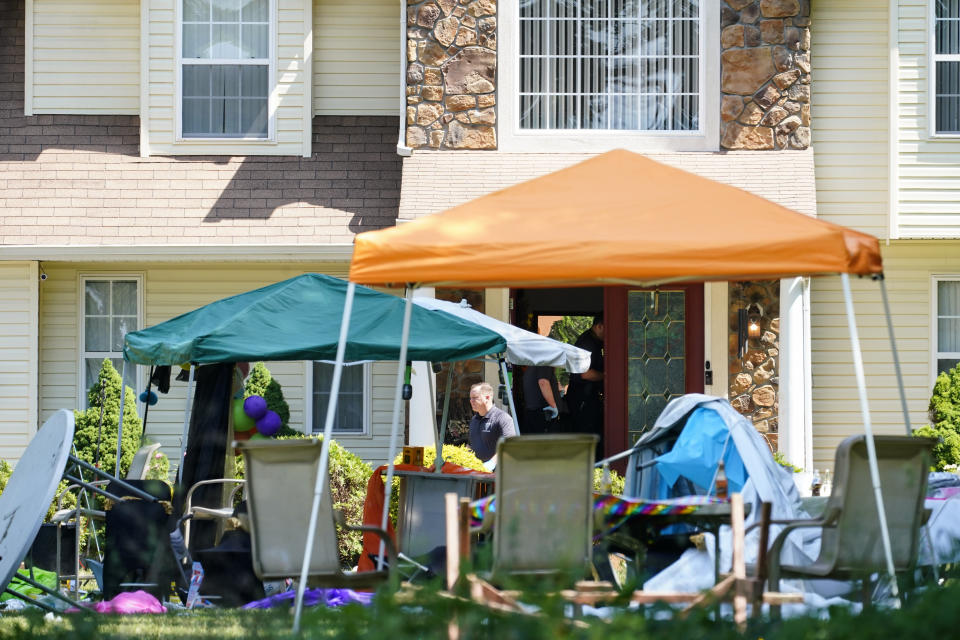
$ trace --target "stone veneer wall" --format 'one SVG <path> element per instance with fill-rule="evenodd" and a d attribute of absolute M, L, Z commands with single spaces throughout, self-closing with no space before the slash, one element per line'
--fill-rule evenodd
<path fill-rule="evenodd" d="M 496 32 L 497 24 L 495 0 L 408 0 L 407 33 L 407 120 L 406 145 L 412 148 L 457 149 L 496 149 Z"/>
<path fill-rule="evenodd" d="M 750 419 L 759 432 L 766 438 L 773 451 L 778 450 L 779 376 L 779 337 L 780 331 L 779 280 L 757 282 L 731 283 L 729 287 L 729 331 L 728 364 L 729 384 L 728 397 L 735 410 Z M 738 331 L 738 309 L 757 303 L 763 312 L 760 320 L 761 338 L 748 339 L 746 352 L 743 358 L 739 358 Z"/>
<path fill-rule="evenodd" d="M 810 0 L 724 0 L 721 11 L 721 147 L 728 149 L 770 150 L 775 149 L 804 149 L 810 146 Z"/>

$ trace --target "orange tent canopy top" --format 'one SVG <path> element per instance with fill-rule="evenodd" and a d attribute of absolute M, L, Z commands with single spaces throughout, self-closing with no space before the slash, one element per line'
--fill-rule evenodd
<path fill-rule="evenodd" d="M 795 212 L 747 192 L 654 161 L 638 154 L 618 149 L 592 158 L 574 166 L 494 192 L 453 208 L 397 227 L 357 235 L 349 279 L 362 284 L 461 286 L 550 287 L 623 283 L 647 286 L 676 281 L 728 281 L 845 273 L 864 275 L 883 273 L 878 240 L 873 236 Z"/>

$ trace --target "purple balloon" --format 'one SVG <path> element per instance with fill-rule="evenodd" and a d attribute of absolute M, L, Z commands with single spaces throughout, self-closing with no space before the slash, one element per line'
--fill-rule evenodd
<path fill-rule="evenodd" d="M 267 404 L 264 398 L 258 395 L 252 395 L 245 399 L 243 405 L 244 412 L 251 418 L 255 420 L 258 420 L 264 417 L 267 412 Z"/>
<path fill-rule="evenodd" d="M 268 437 L 272 437 L 280 430 L 282 423 L 280 416 L 275 412 L 269 409 L 256 423 L 257 431 L 261 434 Z"/>

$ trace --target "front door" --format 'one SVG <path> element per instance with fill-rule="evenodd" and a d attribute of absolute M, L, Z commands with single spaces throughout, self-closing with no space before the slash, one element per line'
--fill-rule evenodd
<path fill-rule="evenodd" d="M 704 329 L 703 284 L 687 285 L 666 285 L 653 289 L 610 287 L 605 290 L 606 365 L 605 384 L 605 455 L 612 455 L 632 445 L 640 435 L 651 428 L 667 403 L 672 399 L 686 393 L 702 393 L 704 386 Z"/>

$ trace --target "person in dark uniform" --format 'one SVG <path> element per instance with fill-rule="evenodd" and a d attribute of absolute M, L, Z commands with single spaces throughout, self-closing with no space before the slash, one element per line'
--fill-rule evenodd
<path fill-rule="evenodd" d="M 493 404 L 493 387 L 489 384 L 484 382 L 472 385 L 470 392 L 470 403 L 474 413 L 469 425 L 469 446 L 483 463 L 488 470 L 492 471 L 496 465 L 496 451 L 497 443 L 501 437 L 510 437 L 517 434 L 511 417 Z"/>
<path fill-rule="evenodd" d="M 567 405 L 570 413 L 573 432 L 597 434 L 600 439 L 597 445 L 597 458 L 602 458 L 603 446 L 604 414 L 603 400 L 604 382 L 604 327 L 603 314 L 594 317 L 591 328 L 579 336 L 574 345 L 591 352 L 591 361 L 589 369 L 581 374 L 571 374 L 569 386 L 566 396 Z"/>
<path fill-rule="evenodd" d="M 555 432 L 559 431 L 558 411 L 559 387 L 553 368 L 549 366 L 528 366 L 523 376 L 524 408 L 524 417 L 523 432 L 529 434 Z"/>

